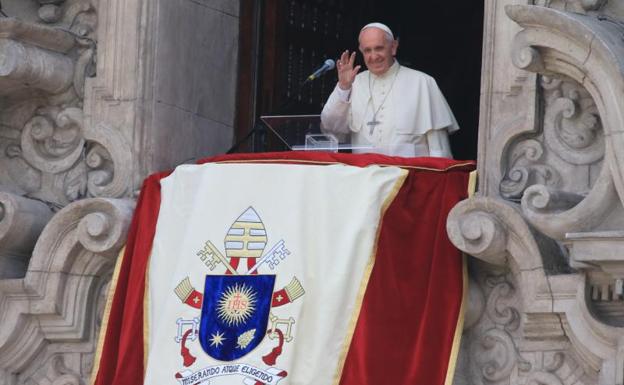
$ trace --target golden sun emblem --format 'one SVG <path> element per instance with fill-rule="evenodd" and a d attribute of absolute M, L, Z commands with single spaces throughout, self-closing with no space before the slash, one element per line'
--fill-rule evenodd
<path fill-rule="evenodd" d="M 230 326 L 236 326 L 248 320 L 256 309 L 256 304 L 257 300 L 255 291 L 250 287 L 244 284 L 238 284 L 228 287 L 223 293 L 217 305 L 217 314 L 220 320 Z"/>

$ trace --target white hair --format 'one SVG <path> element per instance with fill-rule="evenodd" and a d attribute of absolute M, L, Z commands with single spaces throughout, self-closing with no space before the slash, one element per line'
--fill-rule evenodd
<path fill-rule="evenodd" d="M 394 36 L 391 30 L 387 25 L 378 22 L 374 22 L 366 25 L 360 30 L 360 33 L 366 29 L 371 28 L 376 28 L 381 30 L 385 33 L 386 37 L 386 39 L 390 42 L 395 41 Z"/>

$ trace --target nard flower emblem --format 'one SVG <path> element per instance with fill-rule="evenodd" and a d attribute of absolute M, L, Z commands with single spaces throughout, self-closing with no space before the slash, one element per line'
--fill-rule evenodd
<path fill-rule="evenodd" d="M 237 340 L 237 348 L 244 349 L 250 344 L 253 339 L 254 338 L 256 329 L 252 329 L 240 335 Z"/>

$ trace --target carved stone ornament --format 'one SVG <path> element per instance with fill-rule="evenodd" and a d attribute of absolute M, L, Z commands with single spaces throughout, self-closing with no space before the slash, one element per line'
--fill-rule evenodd
<path fill-rule="evenodd" d="M 521 327 L 521 292 L 517 290 L 514 277 L 509 271 L 494 271 L 476 263 L 471 266 L 478 285 L 487 296 L 485 312 L 477 323 L 464 333 L 464 354 L 470 359 L 463 371 L 470 374 L 468 383 L 476 385 L 497 384 L 531 385 L 540 384 L 569 384 L 588 385 L 596 383 L 598 374 L 590 368 L 584 366 L 570 344 L 557 333 L 546 340 L 544 334 L 540 336 L 541 341 L 533 342 L 523 337 Z"/>
<path fill-rule="evenodd" d="M 103 124 L 93 127 L 85 126 L 82 109 L 72 107 L 61 109 L 57 107 L 40 108 L 33 117 L 26 122 L 19 142 L 15 141 L 7 146 L 5 152 L 7 156 L 6 163 L 10 166 L 20 165 L 27 173 L 9 174 L 10 180 L 4 183 L 17 186 L 28 196 L 49 202 L 55 206 L 62 206 L 79 198 L 102 196 L 120 197 L 127 194 L 131 180 L 130 169 L 123 166 L 132 162 L 129 146 L 117 130 Z"/>
<path fill-rule="evenodd" d="M 543 6 L 565 11 L 580 13 L 585 13 L 599 10 L 606 4 L 608 0 L 536 0 L 535 5 Z"/>
<path fill-rule="evenodd" d="M 95 31 L 97 20 L 94 7 L 89 0 L 70 1 L 40 1 L 39 16 L 46 25 L 27 22 L 12 18 L 0 18 L 0 107 L 0 167 L 7 171 L 0 172 L 0 189 L 47 202 L 54 210 L 83 197 L 122 197 L 132 193 L 132 158 L 130 145 L 119 129 L 104 122 L 95 122 L 85 119 L 83 109 L 85 78 L 95 76 L 95 60 L 96 50 Z"/>
<path fill-rule="evenodd" d="M 624 27 L 610 18 L 595 14 L 606 2 L 548 1 L 535 6 L 508 5 L 505 13 L 523 29 L 514 36 L 511 52 L 513 61 L 518 68 L 539 74 L 535 89 L 538 99 L 531 99 L 534 119 L 505 131 L 508 136 L 491 149 L 502 152 L 489 157 L 501 163 L 500 196 L 476 197 L 458 204 L 450 213 L 447 224 L 450 239 L 460 249 L 487 263 L 477 263 L 473 275 L 487 297 L 485 312 L 465 334 L 469 339 L 470 374 L 474 384 L 558 384 L 624 385 L 624 259 L 622 255 L 624 186 L 623 182 L 624 114 Z M 513 319 L 519 319 L 519 329 L 514 329 Z M 498 277 L 495 285 L 485 277 Z"/>
<path fill-rule="evenodd" d="M 587 91 L 575 82 L 558 78 L 542 77 L 542 88 L 544 92 L 545 107 L 544 120 L 544 138 L 547 145 L 556 155 L 572 165 L 590 165 L 604 158 L 604 137 L 602 133 L 602 127 L 595 103 Z"/>
<path fill-rule="evenodd" d="M 540 141 L 533 139 L 525 139 L 514 144 L 512 150 L 509 151 L 509 158 L 507 162 L 507 170 L 500 184 L 500 192 L 503 197 L 514 200 L 521 198 L 525 190 L 530 186 L 537 184 L 553 187 L 559 186 L 561 182 L 561 176 L 555 169 L 544 162 L 544 146 Z"/>
<path fill-rule="evenodd" d="M 508 14 L 526 28 L 516 36 L 514 44 L 521 50 L 532 50 L 533 61 L 525 62 L 518 60 L 517 65 L 554 76 L 571 77 L 581 82 L 597 104 L 589 116 L 581 120 L 585 134 L 579 136 L 585 152 L 578 160 L 595 161 L 600 157 L 598 141 L 605 141 L 605 162 L 591 189 L 586 193 L 579 193 L 570 189 L 556 189 L 543 184 L 526 188 L 522 198 L 522 210 L 526 219 L 543 233 L 564 243 L 568 251 L 571 266 L 588 272 L 588 305 L 595 317 L 614 328 L 624 326 L 624 303 L 622 299 L 624 292 L 624 259 L 620 251 L 622 247 L 622 172 L 621 146 L 623 139 L 621 127 L 624 110 L 621 104 L 613 104 L 613 92 L 622 94 L 621 86 L 624 82 L 622 66 L 624 45 L 621 39 L 624 29 L 621 23 L 615 23 L 606 18 L 567 14 L 542 8 L 509 7 Z M 582 105 L 583 93 L 575 92 L 567 98 L 561 98 L 565 93 L 550 95 L 565 113 L 573 118 L 577 105 Z M 545 128 L 547 144 L 555 151 L 562 152 L 560 136 L 556 116 L 546 114 L 546 119 L 556 123 L 549 129 Z M 595 136 L 597 119 L 591 117 L 599 115 L 604 131 L 604 139 Z M 578 157 L 579 153 L 567 143 L 567 153 Z"/>
<path fill-rule="evenodd" d="M 459 248 L 492 265 L 479 265 L 472 270 L 481 288 L 486 295 L 486 307 L 482 316 L 464 335 L 469 347 L 464 347 L 464 354 L 468 355 L 472 384 L 565 384 L 569 383 L 588 384 L 621 384 L 624 379 L 619 367 L 622 357 L 622 329 L 605 324 L 596 318 L 586 299 L 586 292 L 592 286 L 586 285 L 586 276 L 561 269 L 566 260 L 556 257 L 555 247 L 537 236 L 525 221 L 520 210 L 501 200 L 491 198 L 475 197 L 460 203 L 451 211 L 447 223 L 447 231 L 452 242 Z M 491 276 L 491 271 L 508 271 Z"/>
<path fill-rule="evenodd" d="M 587 91 L 571 79 L 540 76 L 539 99 L 542 105 L 543 116 L 540 120 L 538 132 L 515 132 L 506 145 L 509 149 L 503 167 L 505 174 L 500 184 L 501 196 L 518 202 L 527 188 L 533 185 L 542 185 L 552 189 L 559 189 L 578 194 L 586 194 L 591 189 L 602 166 L 605 145 L 602 128 L 595 103 Z M 562 178 L 562 175 L 575 175 L 575 178 Z"/>
<path fill-rule="evenodd" d="M 619 150 L 624 143 L 624 132 L 618 128 L 624 126 L 623 107 L 619 101 L 624 99 L 624 46 L 620 37 L 624 32 L 624 28 L 620 24 L 594 17 L 563 12 L 542 7 L 520 6 L 510 6 L 506 8 L 509 16 L 524 28 L 514 39 L 514 63 L 520 68 L 556 77 L 562 75 L 573 80 L 586 90 L 596 104 L 595 111 L 591 115 L 599 116 L 604 133 L 605 149 L 605 172 L 601 173 L 585 199 L 589 199 L 599 207 L 601 202 L 609 203 L 608 197 L 599 194 L 609 194 L 610 190 L 604 186 L 614 183 L 621 201 L 624 195 L 624 155 Z M 590 127 L 597 122 L 589 117 L 581 120 L 582 125 Z M 568 115 L 574 115 L 569 101 L 563 100 L 557 103 L 568 104 Z M 592 142 L 592 136 L 586 134 L 584 137 Z M 599 157 L 597 153 L 587 159 Z M 556 130 L 549 135 L 558 135 Z"/>
<path fill-rule="evenodd" d="M 19 279 L 6 280 L 0 279 L 0 313 L 2 317 L 2 326 L 0 330 L 0 384 L 84 384 L 90 373 L 105 300 L 104 293 L 119 251 L 125 240 L 134 204 L 131 200 L 94 198 L 72 203 L 54 215 L 41 234 L 37 242 L 25 276 Z"/>

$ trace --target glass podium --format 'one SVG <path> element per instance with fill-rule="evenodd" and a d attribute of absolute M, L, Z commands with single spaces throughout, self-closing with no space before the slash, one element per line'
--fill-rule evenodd
<path fill-rule="evenodd" d="M 350 138 L 348 134 L 341 136 L 322 133 L 320 115 L 281 115 L 279 116 L 260 116 L 261 121 L 266 125 L 269 133 L 281 148 L 289 150 L 343 152 L 362 153 L 376 153 L 390 156 L 409 157 L 415 157 L 418 147 L 424 145 L 415 143 L 400 143 L 377 146 L 370 144 L 354 144 L 350 142 Z"/>
<path fill-rule="evenodd" d="M 374 146 L 364 146 L 352 145 L 348 140 L 348 135 L 346 135 L 346 140 L 331 134 L 326 134 L 321 131 L 321 122 L 320 115 L 281 115 L 279 116 L 261 116 L 260 118 L 277 141 L 288 150 L 319 151 L 337 152 L 339 151 L 370 152 Z"/>

